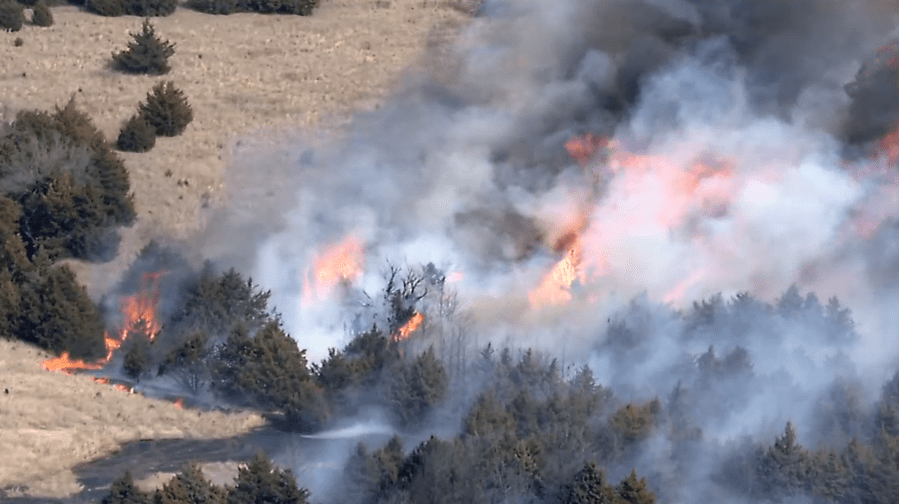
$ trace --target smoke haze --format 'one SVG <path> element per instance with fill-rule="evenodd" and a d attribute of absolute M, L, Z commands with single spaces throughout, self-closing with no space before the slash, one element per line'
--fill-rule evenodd
<path fill-rule="evenodd" d="M 897 322 L 897 179 L 884 154 L 848 133 L 870 119 L 858 113 L 844 87 L 854 80 L 864 61 L 891 39 L 899 7 L 894 1 L 829 1 L 521 0 L 514 2 L 489 1 L 439 61 L 440 73 L 410 72 L 398 92 L 376 110 L 360 114 L 336 136 L 300 134 L 273 147 L 249 141 L 234 154 L 229 171 L 230 205 L 212 220 L 202 245 L 204 255 L 247 272 L 272 295 L 288 331 L 315 361 L 346 342 L 346 314 L 354 298 L 337 288 L 310 296 L 315 267 L 328 250 L 352 240 L 360 249 L 359 275 L 343 276 L 343 290 L 375 292 L 382 286 L 384 264 L 433 264 L 464 276 L 452 285 L 476 322 L 473 340 L 536 347 L 592 367 L 599 382 L 634 400 L 668 396 L 674 384 L 695 382 L 701 357 L 751 361 L 752 378 L 716 385 L 715 397 L 739 396 L 740 401 L 703 401 L 694 413 L 707 437 L 725 443 L 745 436 L 768 443 L 790 418 L 815 438 L 821 401 L 835 386 L 856 387 L 870 400 L 895 370 L 896 352 L 890 345 Z M 723 303 L 746 290 L 759 300 L 783 306 L 795 295 L 804 306 L 824 310 L 832 296 L 851 309 L 858 338 L 829 338 L 818 328 L 761 310 L 732 331 L 727 317 L 698 331 L 688 325 L 692 306 L 721 292 Z M 566 254 L 573 254 L 573 276 L 546 296 L 535 292 Z M 578 160 L 565 143 L 588 134 L 605 139 L 591 156 Z M 642 335 L 636 352 L 617 345 L 621 331 Z M 697 481 L 707 477 L 707 469 L 696 469 Z M 732 313 L 754 313 L 744 306 Z"/>

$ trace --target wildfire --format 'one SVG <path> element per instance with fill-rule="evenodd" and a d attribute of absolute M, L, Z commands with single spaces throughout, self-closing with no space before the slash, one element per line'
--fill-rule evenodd
<path fill-rule="evenodd" d="M 183 398 L 179 397 L 178 399 L 173 402 L 173 405 L 179 409 L 183 409 Z"/>
<path fill-rule="evenodd" d="M 88 363 L 82 360 L 71 359 L 67 351 L 58 357 L 44 361 L 41 365 L 43 369 L 50 371 L 60 371 L 70 375 L 77 370 L 98 370 L 103 368 L 111 359 L 115 350 L 121 346 L 130 334 L 139 330 L 145 331 L 152 340 L 160 329 L 160 325 L 156 318 L 156 311 L 159 300 L 159 280 L 167 272 L 157 272 L 143 275 L 141 292 L 133 296 L 125 297 L 119 306 L 124 318 L 123 326 L 118 333 L 118 337 L 110 336 L 108 332 L 104 333 L 104 340 L 107 353 L 104 358 L 92 363 Z M 152 288 L 148 287 L 148 282 L 152 282 Z"/>
<path fill-rule="evenodd" d="M 607 138 L 595 136 L 589 133 L 582 136 L 573 138 L 565 143 L 565 148 L 571 158 L 576 160 L 579 164 L 584 165 L 593 158 L 597 151 L 601 148 L 609 146 L 609 141 Z"/>
<path fill-rule="evenodd" d="M 410 335 L 419 328 L 424 320 L 423 314 L 416 312 L 402 327 L 401 326 L 395 335 L 394 333 L 393 340 L 396 342 L 403 341 L 409 338 Z"/>
<path fill-rule="evenodd" d="M 528 297 L 532 307 L 561 304 L 571 300 L 569 289 L 575 280 L 584 280 L 583 272 L 580 268 L 582 251 L 579 236 L 575 234 L 563 257 L 544 278 L 540 285 L 529 292 Z"/>
<path fill-rule="evenodd" d="M 898 126 L 878 141 L 877 145 L 879 153 L 886 158 L 887 163 L 891 166 L 894 166 L 899 160 L 899 126 Z"/>
<path fill-rule="evenodd" d="M 336 285 L 343 282 L 351 282 L 357 279 L 362 273 L 364 265 L 364 251 L 362 242 L 350 235 L 344 241 L 329 248 L 325 252 L 315 259 L 311 273 L 307 272 L 307 280 L 304 284 L 303 295 L 304 302 L 308 302 L 314 299 L 323 300 L 328 296 Z"/>
<path fill-rule="evenodd" d="M 459 271 L 455 271 L 448 274 L 445 281 L 448 283 L 453 283 L 461 281 L 464 279 L 464 273 L 463 273 Z"/>
<path fill-rule="evenodd" d="M 131 394 L 135 393 L 134 392 L 133 388 L 123 384 L 113 384 L 113 388 L 117 390 Z"/>

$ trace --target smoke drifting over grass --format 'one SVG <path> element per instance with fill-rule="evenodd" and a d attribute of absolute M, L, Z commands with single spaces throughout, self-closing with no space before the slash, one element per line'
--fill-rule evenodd
<path fill-rule="evenodd" d="M 677 382 L 710 395 L 691 402 L 690 415 L 710 441 L 725 444 L 745 436 L 767 444 L 791 419 L 813 444 L 824 437 L 820 416 L 837 389 L 852 389 L 870 401 L 895 369 L 896 351 L 887 344 L 896 325 L 896 178 L 884 155 L 866 143 L 849 144 L 850 130 L 866 121 L 844 90 L 862 64 L 894 32 L 899 7 L 892 1 L 741 1 L 525 0 L 487 3 L 451 48 L 440 76 L 416 72 L 376 111 L 358 115 L 339 137 L 313 141 L 306 137 L 271 149 L 260 148 L 234 159 L 234 208 L 214 220 L 203 246 L 207 254 L 252 272 L 255 280 L 269 290 L 288 330 L 315 360 L 343 342 L 354 292 L 379 290 L 385 260 L 415 265 L 433 262 L 465 276 L 452 286 L 476 319 L 469 341 L 532 345 L 591 366 L 600 382 L 633 401 L 669 396 Z M 350 239 L 362 244 L 352 274 L 343 273 L 327 294 L 310 298 L 304 291 L 320 277 L 316 265 L 328 251 Z M 568 253 L 573 262 L 550 303 L 530 295 Z M 588 133 L 610 140 L 580 164 L 564 144 Z M 715 455 L 705 452 L 690 474 L 705 482 Z M 651 469 L 654 453 L 674 449 L 661 437 L 640 462 Z M 242 251 L 232 233 L 249 233 L 253 247 Z M 849 306 L 857 326 L 845 322 Z M 755 298 L 733 296 L 748 290 Z"/>

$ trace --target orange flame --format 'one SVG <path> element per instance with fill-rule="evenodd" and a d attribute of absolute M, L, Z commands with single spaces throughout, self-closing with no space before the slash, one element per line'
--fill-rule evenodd
<path fill-rule="evenodd" d="M 886 158 L 887 163 L 890 165 L 895 165 L 899 159 L 899 127 L 897 127 L 878 141 L 877 145 L 877 149 L 882 156 Z"/>
<path fill-rule="evenodd" d="M 464 273 L 457 271 L 456 271 L 449 273 L 446 277 L 446 282 L 448 283 L 452 283 L 462 281 L 464 278 Z"/>
<path fill-rule="evenodd" d="M 41 365 L 43 369 L 50 371 L 60 371 L 70 375 L 77 370 L 98 370 L 103 368 L 111 359 L 115 350 L 119 348 L 131 333 L 141 329 L 147 332 L 151 340 L 159 333 L 160 325 L 156 318 L 156 311 L 159 300 L 159 280 L 166 272 L 158 272 L 142 275 L 142 291 L 137 295 L 125 297 L 120 304 L 121 311 L 124 316 L 123 326 L 116 337 L 110 336 L 108 332 L 104 333 L 104 340 L 107 354 L 104 358 L 92 363 L 87 363 L 82 360 L 71 359 L 67 351 L 58 357 L 44 361 Z M 153 282 L 152 291 L 147 285 L 148 280 Z"/>
<path fill-rule="evenodd" d="M 405 341 L 412 333 L 418 329 L 424 320 L 424 316 L 417 311 L 397 332 L 393 337 L 394 342 Z"/>
<path fill-rule="evenodd" d="M 352 236 L 348 236 L 344 241 L 329 248 L 314 261 L 312 272 L 307 272 L 307 280 L 304 284 L 303 301 L 308 302 L 314 299 L 323 300 L 330 294 L 334 287 L 340 283 L 354 281 L 361 275 L 364 264 L 364 249 L 361 241 Z"/>
<path fill-rule="evenodd" d="M 178 399 L 173 402 L 173 405 L 179 409 L 183 409 L 183 398 L 179 397 Z"/>
<path fill-rule="evenodd" d="M 565 148 L 571 158 L 575 159 L 579 164 L 584 165 L 593 158 L 597 151 L 601 148 L 609 145 L 609 140 L 603 137 L 593 136 L 590 132 L 582 136 L 573 138 L 565 143 Z"/>
<path fill-rule="evenodd" d="M 131 394 L 135 393 L 134 392 L 133 388 L 123 384 L 113 384 L 113 388 L 117 390 Z"/>
<path fill-rule="evenodd" d="M 87 363 L 82 360 L 74 359 L 70 359 L 68 352 L 64 352 L 58 357 L 46 360 L 41 365 L 42 368 L 49 371 L 61 371 L 67 374 L 71 375 L 75 369 L 92 370 L 96 370 L 101 369 L 106 362 L 104 361 L 93 363 Z"/>
<path fill-rule="evenodd" d="M 582 251 L 579 237 L 576 233 L 564 256 L 544 278 L 539 286 L 529 292 L 528 297 L 532 307 L 561 304 L 569 301 L 571 297 L 569 290 L 574 281 L 579 279 L 583 281 L 584 277 L 583 272 L 580 268 Z"/>

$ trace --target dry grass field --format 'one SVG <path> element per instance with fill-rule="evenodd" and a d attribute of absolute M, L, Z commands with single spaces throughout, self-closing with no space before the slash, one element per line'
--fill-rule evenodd
<path fill-rule="evenodd" d="M 144 245 L 154 237 L 186 238 L 202 225 L 201 208 L 214 203 L 224 188 L 224 169 L 237 138 L 252 134 L 258 137 L 337 123 L 355 110 L 374 107 L 407 68 L 423 63 L 426 50 L 447 39 L 469 17 L 465 0 L 324 0 L 312 17 L 243 14 L 215 16 L 180 8 L 171 16 L 151 19 L 159 36 L 176 44 L 169 74 L 159 77 L 122 75 L 107 68 L 111 53 L 124 49 L 142 22 L 136 17 L 103 18 L 70 6 L 51 7 L 56 24 L 46 29 L 27 24 L 20 32 L 0 33 L 0 110 L 8 116 L 22 109 L 51 109 L 74 96 L 79 109 L 87 112 L 107 138 L 114 140 L 120 128 L 159 80 L 171 80 L 183 90 L 193 108 L 195 118 L 181 137 L 158 139 L 155 148 L 144 154 L 121 153 L 129 170 L 138 214 L 136 225 L 123 230 L 119 257 L 104 265 L 70 263 L 94 298 L 107 291 Z M 20 343 L 0 341 L 0 472 L 0 490 L 34 496 L 62 497 L 80 491 L 70 467 L 106 455 L 128 440 L 164 437 L 222 437 L 244 432 L 263 423 L 257 414 L 202 413 L 175 408 L 171 403 L 128 394 L 94 382 L 88 377 L 46 372 L 39 365 L 48 355 Z M 20 47 L 13 45 L 18 36 L 24 40 Z"/>

